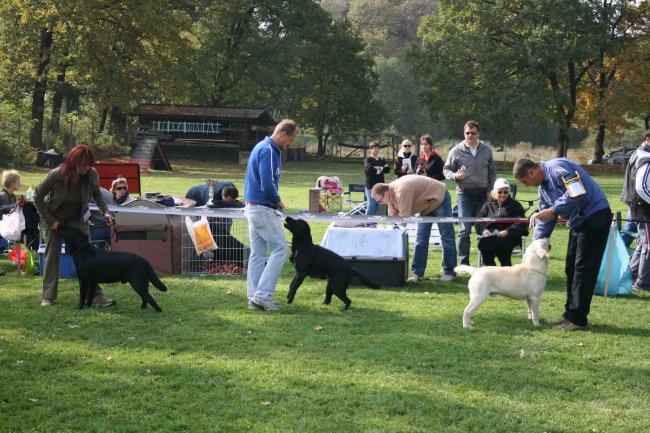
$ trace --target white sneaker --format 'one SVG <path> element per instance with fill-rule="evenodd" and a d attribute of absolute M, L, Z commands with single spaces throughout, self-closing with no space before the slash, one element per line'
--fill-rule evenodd
<path fill-rule="evenodd" d="M 250 299 L 250 303 L 266 311 L 277 311 L 281 308 L 280 307 L 278 303 L 272 300 L 268 300 L 262 299 L 256 296 L 254 296 L 254 297 Z"/>
<path fill-rule="evenodd" d="M 421 277 L 418 275 L 414 273 L 412 273 L 407 280 L 407 283 L 416 284 L 421 280 Z"/>
<path fill-rule="evenodd" d="M 453 281 L 455 278 L 455 276 L 449 275 L 446 274 L 446 275 L 441 276 L 440 281 L 445 282 Z"/>
<path fill-rule="evenodd" d="M 54 300 L 47 299 L 43 298 L 41 303 L 41 307 L 46 307 L 54 305 L 57 302 Z"/>

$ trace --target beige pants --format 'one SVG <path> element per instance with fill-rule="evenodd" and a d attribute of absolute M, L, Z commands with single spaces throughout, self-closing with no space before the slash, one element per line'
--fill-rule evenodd
<path fill-rule="evenodd" d="M 59 274 L 61 251 L 63 241 L 59 231 L 54 231 L 49 228 L 44 228 L 44 238 L 46 242 L 46 246 L 44 255 L 43 276 L 43 299 L 47 299 L 52 301 L 56 300 L 58 292 Z M 68 223 L 68 228 L 76 228 L 89 235 L 90 231 L 88 225 L 80 222 L 78 223 Z M 95 292 L 95 296 L 102 294 L 101 289 L 96 285 Z"/>

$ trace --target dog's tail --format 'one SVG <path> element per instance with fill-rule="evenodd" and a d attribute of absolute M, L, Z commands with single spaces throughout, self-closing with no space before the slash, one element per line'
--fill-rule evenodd
<path fill-rule="evenodd" d="M 473 274 L 478 268 L 473 267 L 468 265 L 459 265 L 454 268 L 455 273 L 464 273 Z"/>
<path fill-rule="evenodd" d="M 146 262 L 146 266 L 151 283 L 159 290 L 163 292 L 165 292 L 168 290 L 165 284 L 161 281 L 151 265 L 147 260 Z"/>
<path fill-rule="evenodd" d="M 358 271 L 356 269 L 352 268 L 352 275 L 358 278 L 361 282 L 362 283 L 370 288 L 375 290 L 380 289 L 380 286 L 375 283 L 369 279 L 364 275 Z"/>

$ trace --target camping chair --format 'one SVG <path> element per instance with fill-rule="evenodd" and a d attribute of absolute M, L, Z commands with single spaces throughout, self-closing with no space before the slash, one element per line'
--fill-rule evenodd
<path fill-rule="evenodd" d="M 365 184 L 360 184 L 352 183 L 348 185 L 348 191 L 342 194 L 347 197 L 344 202 L 351 208 L 353 208 L 366 201 L 365 192 Z M 355 200 L 352 195 L 354 193 L 363 195 L 361 200 L 357 199 Z"/>
<path fill-rule="evenodd" d="M 339 177 L 320 176 L 316 182 L 316 187 L 321 188 L 319 202 L 325 212 L 341 211 L 342 207 L 342 196 L 343 194 L 342 183 Z"/>

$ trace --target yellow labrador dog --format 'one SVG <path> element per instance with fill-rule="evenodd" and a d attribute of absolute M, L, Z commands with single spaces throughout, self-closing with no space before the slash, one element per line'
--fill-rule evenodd
<path fill-rule="evenodd" d="M 522 264 L 508 267 L 500 267 L 490 266 L 475 268 L 470 266 L 462 265 L 455 268 L 456 273 L 468 273 L 472 275 L 468 283 L 470 301 L 464 311 L 463 318 L 463 326 L 468 329 L 474 325 L 470 317 L 474 311 L 481 306 L 488 296 L 501 295 L 511 298 L 520 299 L 526 299 L 528 307 L 528 319 L 532 321 L 535 326 L 539 326 L 539 305 L 541 296 L 545 288 L 548 266 L 548 261 L 550 246 L 548 237 L 533 241 L 526 250 Z"/>

